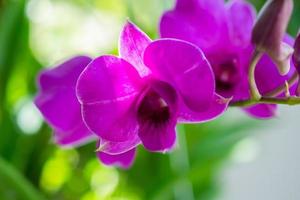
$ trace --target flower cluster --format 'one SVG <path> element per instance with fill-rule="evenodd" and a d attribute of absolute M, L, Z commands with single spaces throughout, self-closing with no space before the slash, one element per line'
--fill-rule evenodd
<path fill-rule="evenodd" d="M 286 26 L 288 19 L 277 21 L 275 15 L 281 12 L 288 12 L 292 9 L 290 4 L 277 5 L 275 1 L 269 2 L 255 24 L 256 15 L 253 7 L 248 3 L 242 0 L 232 0 L 226 3 L 222 0 L 177 0 L 175 8 L 167 12 L 162 16 L 160 24 L 160 33 L 162 38 L 153 41 L 135 25 L 128 21 L 120 34 L 119 51 L 119 56 L 103 55 L 94 59 L 84 56 L 79 56 L 72 58 L 53 68 L 42 71 L 39 77 L 39 93 L 34 101 L 48 123 L 53 128 L 55 142 L 63 146 L 75 146 L 85 143 L 90 140 L 97 140 L 97 155 L 104 164 L 115 165 L 125 168 L 131 167 L 136 153 L 136 147 L 141 144 L 148 150 L 152 152 L 166 152 L 172 150 L 176 143 L 176 123 L 202 123 L 216 118 L 225 112 L 229 105 L 247 105 L 241 109 L 252 116 L 259 118 L 269 118 L 275 116 L 277 103 L 295 102 L 299 100 L 286 95 L 300 93 L 285 87 L 285 83 L 298 76 L 296 67 L 299 73 L 300 43 L 299 37 L 294 44 L 294 39 L 285 33 Z M 283 61 L 278 59 L 281 55 L 285 55 L 281 47 L 283 43 L 295 47 L 293 58 L 295 67 L 287 71 L 282 70 L 282 63 L 286 63 L 287 57 Z M 257 92 L 263 96 L 256 99 L 252 98 L 252 86 L 249 77 L 253 65 L 253 70 Z M 274 33 L 272 27 L 262 28 L 268 19 L 274 20 L 274 26 L 278 33 L 270 38 L 276 41 L 270 43 L 268 35 Z M 255 63 L 256 58 L 252 52 L 265 51 L 267 55 L 261 55 L 260 59 Z M 269 12 L 275 7 L 279 12 Z M 272 98 L 265 97 L 275 92 Z M 277 55 L 275 60 L 271 55 Z M 274 47 L 277 54 L 273 54 Z"/>
<path fill-rule="evenodd" d="M 48 122 L 54 129 L 56 142 L 62 145 L 70 145 L 79 144 L 93 138 L 99 138 L 98 147 L 98 155 L 102 162 L 108 164 L 117 164 L 123 167 L 128 167 L 132 163 L 137 145 L 141 144 L 150 151 L 159 152 L 165 152 L 171 149 L 175 144 L 176 136 L 175 127 L 177 123 L 199 123 L 213 119 L 222 114 L 227 108 L 229 101 L 215 93 L 215 80 L 212 68 L 201 50 L 193 44 L 178 39 L 161 39 L 152 41 L 132 23 L 128 22 L 125 26 L 120 36 L 119 57 L 108 55 L 104 55 L 94 59 L 82 56 L 73 58 L 54 68 L 41 72 L 39 79 L 40 93 L 36 99 L 36 104 Z"/>

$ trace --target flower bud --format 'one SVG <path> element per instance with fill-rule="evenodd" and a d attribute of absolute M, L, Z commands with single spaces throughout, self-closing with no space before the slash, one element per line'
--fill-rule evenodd
<path fill-rule="evenodd" d="M 268 0 L 265 5 L 261 10 L 258 16 L 258 18 L 252 32 L 252 42 L 256 47 L 257 51 L 265 52 L 269 55 L 276 64 L 281 75 L 285 75 L 289 72 L 290 64 L 290 58 L 293 52 L 293 48 L 286 44 L 282 42 L 284 36 L 292 13 L 293 7 L 293 0 Z"/>

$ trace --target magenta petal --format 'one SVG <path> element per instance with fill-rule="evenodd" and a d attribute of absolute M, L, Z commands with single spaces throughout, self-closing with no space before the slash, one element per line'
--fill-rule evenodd
<path fill-rule="evenodd" d="M 225 25 L 225 18 L 226 20 L 224 2 L 223 0 L 200 0 L 178 0 L 176 7 L 174 10 L 166 12 L 162 17 L 160 23 L 160 33 L 161 37 L 166 38 L 176 38 L 188 41 L 195 44 L 204 50 L 212 49 L 212 47 L 219 43 L 222 39 L 222 38 L 227 36 L 227 31 Z"/>
<path fill-rule="evenodd" d="M 117 155 L 112 155 L 101 152 L 98 152 L 97 155 L 99 159 L 100 159 L 103 164 L 108 165 L 115 165 L 122 168 L 127 169 L 131 167 L 135 158 L 136 153 L 136 149 L 134 148 L 124 153 Z"/>
<path fill-rule="evenodd" d="M 137 107 L 138 118 L 139 124 L 139 129 L 138 133 L 141 140 L 145 148 L 151 151 L 155 151 L 164 152 L 170 150 L 174 145 L 176 138 L 175 127 L 177 122 L 178 98 L 175 90 L 167 83 L 160 81 L 152 80 L 148 82 L 150 86 L 144 93 L 140 98 Z"/>
<path fill-rule="evenodd" d="M 89 129 L 102 138 L 109 141 L 114 142 L 124 142 L 134 137 L 137 133 L 138 129 L 138 125 L 135 114 L 133 109 L 133 105 L 136 95 L 127 99 L 120 101 L 113 101 L 104 104 L 102 103 L 90 105 L 86 104 L 85 106 L 83 103 L 82 108 L 83 118 L 85 122 Z"/>
<path fill-rule="evenodd" d="M 113 142 L 101 139 L 98 145 L 97 149 L 104 153 L 106 153 L 112 155 L 116 155 L 121 154 L 130 150 L 136 147 L 141 143 L 140 139 L 137 134 L 135 135 L 127 141 L 121 142 Z"/>
<path fill-rule="evenodd" d="M 78 123 L 78 126 L 71 130 L 67 132 L 62 132 L 58 130 L 55 130 L 53 131 L 54 135 L 54 139 L 55 143 L 59 144 L 59 145 L 67 147 L 78 146 L 83 144 L 91 140 L 96 139 L 96 135 L 92 134 L 86 127 L 84 123 Z"/>
<path fill-rule="evenodd" d="M 80 144 L 90 140 L 93 136 L 83 123 L 81 115 L 80 105 L 75 94 L 75 88 L 76 82 L 80 74 L 92 59 L 83 56 L 79 56 L 73 58 L 54 68 L 42 71 L 38 80 L 40 91 L 35 100 L 35 104 L 39 109 L 50 126 L 54 129 L 55 139 L 56 142 L 62 145 L 71 145 Z"/>
<path fill-rule="evenodd" d="M 277 107 L 277 105 L 269 104 L 261 104 L 253 106 L 246 108 L 244 108 L 244 112 L 245 111 L 251 116 L 261 119 L 268 119 L 273 117 L 276 116 L 277 112 L 276 113 Z"/>
<path fill-rule="evenodd" d="M 127 23 L 124 27 L 122 32 L 120 38 L 119 46 L 120 56 L 132 64 L 136 69 L 139 73 L 142 78 L 150 73 L 148 68 L 144 66 L 143 61 L 143 55 L 145 48 L 149 45 L 151 41 L 149 37 L 136 26 L 132 23 L 131 22 L 127 22 Z"/>
<path fill-rule="evenodd" d="M 39 75 L 38 81 L 39 87 L 42 92 L 45 91 L 45 92 L 53 89 L 58 88 L 56 87 L 62 88 L 62 86 L 66 87 L 74 87 L 76 84 L 78 78 L 81 73 L 85 68 L 92 60 L 92 59 L 86 56 L 78 56 L 70 59 L 55 67 L 43 70 Z"/>
<path fill-rule="evenodd" d="M 193 14 L 186 16 L 188 14 L 173 11 L 169 11 L 164 14 L 161 20 L 160 25 L 160 34 L 162 38 L 176 38 L 188 41 L 195 44 L 200 47 L 205 49 L 209 49 L 211 45 L 215 45 L 218 41 L 219 36 L 220 38 L 220 33 L 215 30 L 215 27 L 218 27 L 216 20 L 213 16 L 209 15 Z M 204 37 L 199 37 L 200 34 Z M 207 25 L 202 25 L 205 24 Z"/>
<path fill-rule="evenodd" d="M 154 127 L 148 124 L 142 124 L 139 130 L 139 136 L 142 141 L 143 144 L 146 149 L 153 152 L 165 152 L 171 150 L 174 146 L 176 139 L 176 130 L 175 132 L 176 121 L 162 127 Z"/>
<path fill-rule="evenodd" d="M 215 88 L 215 82 L 213 72 L 206 58 L 200 49 L 190 43 L 184 41 L 172 39 L 162 39 L 151 43 L 145 50 L 144 59 L 145 64 L 151 69 L 155 76 L 159 77 L 160 79 L 170 83 L 178 92 L 187 106 L 194 111 L 199 111 L 205 109 L 204 106 L 212 100 Z"/>
<path fill-rule="evenodd" d="M 83 118 L 89 129 L 105 140 L 108 140 L 114 142 L 123 142 L 128 140 L 134 136 L 137 132 L 137 123 L 135 113 L 133 107 L 136 99 L 142 86 L 140 81 L 141 81 L 138 73 L 129 63 L 122 59 L 112 56 L 101 56 L 90 63 L 81 75 L 77 83 L 77 96 L 82 106 Z"/>
<path fill-rule="evenodd" d="M 225 5 L 225 1 L 223 0 L 213 0 L 215 1 L 207 0 L 200 0 L 200 1 L 198 0 L 200 3 L 201 8 L 204 9 L 219 11 L 223 9 Z"/>
<path fill-rule="evenodd" d="M 237 46 L 238 47 L 246 47 L 249 45 L 251 38 L 251 32 L 254 25 L 255 18 L 256 14 L 255 9 L 251 4 L 243 0 L 234 0 L 229 3 L 227 10 L 228 8 L 227 16 L 228 14 L 229 21 L 228 19 L 229 36 L 232 44 Z"/>
<path fill-rule="evenodd" d="M 199 6 L 199 0 L 177 0 L 176 3 L 176 9 L 185 9 L 190 10 L 195 8 Z"/>
<path fill-rule="evenodd" d="M 191 110 L 183 104 L 181 104 L 179 112 L 179 116 L 178 121 L 181 123 L 201 123 L 213 120 L 221 115 L 227 110 L 230 99 L 226 99 L 216 94 L 215 94 L 213 99 L 210 104 L 207 105 L 207 110 L 206 110 L 202 112 L 195 112 Z"/>
<path fill-rule="evenodd" d="M 177 0 L 176 3 L 176 9 L 184 9 L 188 10 L 197 9 L 213 9 L 220 8 L 224 6 L 224 0 L 213 0 L 215 1 L 207 0 Z"/>
<path fill-rule="evenodd" d="M 298 74 L 300 74 L 300 32 L 299 32 L 297 37 L 296 38 L 294 45 L 294 47 L 295 51 L 294 51 L 292 59 L 297 71 L 298 71 Z"/>
<path fill-rule="evenodd" d="M 256 82 L 259 89 L 262 94 L 264 94 L 273 90 L 279 86 L 285 83 L 285 81 L 289 79 L 293 74 L 295 72 L 295 68 L 293 67 L 292 67 L 287 75 L 283 76 L 279 74 L 277 69 L 275 65 L 270 58 L 266 55 L 265 54 L 257 65 L 255 75 Z M 293 45 L 294 41 L 294 39 L 287 35 L 286 35 L 283 41 L 290 45 Z"/>

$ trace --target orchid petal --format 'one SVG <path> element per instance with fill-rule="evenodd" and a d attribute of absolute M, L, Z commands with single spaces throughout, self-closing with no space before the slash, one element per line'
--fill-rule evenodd
<path fill-rule="evenodd" d="M 172 86 L 167 83 L 160 81 L 155 80 L 151 80 L 149 83 L 149 87 L 140 98 L 137 105 L 137 109 L 139 125 L 139 129 L 138 133 L 141 140 L 146 149 L 150 151 L 155 151 L 164 152 L 170 150 L 174 145 L 176 138 L 175 127 L 177 122 L 178 98 L 176 92 Z"/>
<path fill-rule="evenodd" d="M 80 76 L 77 85 L 77 96 L 82 106 L 83 118 L 89 129 L 104 139 L 114 142 L 123 142 L 133 137 L 137 132 L 137 123 L 134 111 L 132 108 L 141 88 L 141 80 L 138 73 L 129 63 L 122 59 L 112 56 L 101 56 L 90 63 Z"/>
<path fill-rule="evenodd" d="M 102 139 L 101 138 L 97 146 L 98 151 L 112 155 L 116 155 L 124 153 L 136 147 L 141 143 L 140 139 L 137 134 L 133 136 L 133 137 L 126 141 L 122 142 L 114 142 Z"/>
<path fill-rule="evenodd" d="M 146 149 L 153 152 L 165 152 L 171 150 L 174 146 L 176 139 L 176 133 L 175 131 L 176 121 L 168 123 L 166 126 L 160 127 L 154 127 L 150 125 L 146 124 L 142 124 L 139 130 L 139 136 L 142 141 L 143 144 Z"/>
<path fill-rule="evenodd" d="M 251 40 L 251 32 L 254 25 L 256 15 L 255 8 L 249 3 L 245 1 L 241 0 L 232 0 L 229 4 L 227 10 L 228 20 L 229 32 L 229 36 L 232 44 L 233 44 L 239 47 L 244 47 L 248 46 Z"/>
<path fill-rule="evenodd" d="M 225 9 L 223 0 L 214 1 L 208 0 L 178 0 L 175 9 L 170 11 L 166 12 L 161 19 L 160 24 L 160 33 L 161 37 L 166 38 L 176 38 L 188 41 L 195 44 L 204 50 L 210 50 L 213 46 L 217 44 L 221 41 L 223 37 L 227 37 L 227 31 L 225 25 Z"/>
<path fill-rule="evenodd" d="M 215 9 L 222 8 L 224 5 L 224 0 L 213 0 L 215 1 L 207 0 L 177 0 L 176 3 L 176 9 L 188 9 L 186 10 L 198 9 L 202 8 L 203 9 L 212 9 L 217 10 Z"/>
<path fill-rule="evenodd" d="M 69 146 L 81 144 L 93 138 L 93 134 L 88 130 L 82 120 L 80 106 L 75 93 L 75 88 L 76 82 L 80 74 L 92 59 L 84 56 L 79 56 L 71 59 L 54 68 L 42 71 L 38 80 L 40 91 L 35 100 L 35 104 L 39 109 L 48 123 L 54 130 L 54 138 L 57 143 L 65 146 Z"/>
<path fill-rule="evenodd" d="M 251 116 L 256 118 L 263 119 L 268 119 L 273 117 L 277 115 L 277 105 L 271 104 L 258 104 L 260 105 L 251 106 L 247 108 L 244 108 L 244 111 Z"/>
<path fill-rule="evenodd" d="M 136 153 L 136 149 L 134 148 L 124 153 L 117 155 L 110 155 L 102 152 L 98 152 L 97 155 L 99 159 L 100 159 L 103 164 L 108 165 L 115 165 L 122 168 L 127 169 L 131 167 L 135 158 Z"/>
<path fill-rule="evenodd" d="M 194 45 L 180 40 L 170 39 L 162 39 L 151 43 L 145 51 L 144 58 L 145 63 L 152 71 L 154 75 L 167 82 L 168 82 L 176 89 L 186 105 L 191 109 L 195 111 L 206 109 L 206 105 L 212 100 L 215 88 L 215 82 L 213 72 L 202 51 Z"/>
<path fill-rule="evenodd" d="M 285 83 L 285 81 L 289 79 L 293 74 L 295 72 L 295 68 L 293 67 L 292 66 L 288 74 L 284 76 L 280 75 L 277 70 L 274 63 L 267 55 L 264 55 L 257 65 L 256 68 L 255 77 L 257 85 L 261 93 L 264 94 L 273 90 L 279 86 Z M 294 39 L 287 35 L 286 35 L 284 39 L 284 42 L 291 45 L 294 43 Z M 291 61 L 291 65 L 293 65 L 292 63 Z"/>
<path fill-rule="evenodd" d="M 132 23 L 131 22 L 127 22 L 127 23 L 124 27 L 121 33 L 119 46 L 120 56 L 124 59 L 131 63 L 136 69 L 139 73 L 141 77 L 143 77 L 149 74 L 150 72 L 148 68 L 144 66 L 143 61 L 143 55 L 145 48 L 149 45 L 151 41 L 149 37 L 136 26 Z"/>
<path fill-rule="evenodd" d="M 180 106 L 181 110 L 179 112 L 179 116 L 178 121 L 181 123 L 202 123 L 213 120 L 220 116 L 227 110 L 230 99 L 226 99 L 216 94 L 215 94 L 213 99 L 211 103 L 205 111 L 201 112 L 195 112 L 193 111 L 183 104 Z"/>

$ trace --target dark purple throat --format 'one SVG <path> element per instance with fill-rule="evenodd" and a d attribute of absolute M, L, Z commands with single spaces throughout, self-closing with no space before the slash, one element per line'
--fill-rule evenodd
<path fill-rule="evenodd" d="M 235 58 L 230 58 L 232 59 L 227 59 L 223 60 L 220 62 L 216 63 L 212 63 L 212 66 L 215 74 L 216 84 L 216 89 L 217 93 L 218 93 L 225 97 L 229 97 L 234 95 L 234 92 L 236 87 L 239 83 L 240 79 L 240 73 L 238 67 L 238 60 Z"/>
<path fill-rule="evenodd" d="M 154 125 L 155 126 L 159 126 L 164 124 L 168 122 L 170 118 L 170 111 L 169 107 L 164 99 L 159 96 L 155 91 L 151 90 L 147 92 L 147 93 L 141 101 L 138 108 L 138 118 L 141 123 L 150 123 Z"/>

